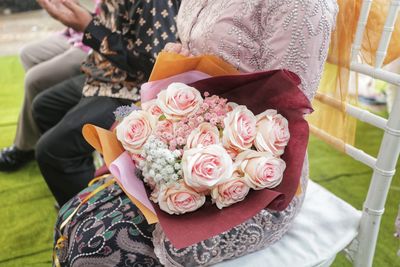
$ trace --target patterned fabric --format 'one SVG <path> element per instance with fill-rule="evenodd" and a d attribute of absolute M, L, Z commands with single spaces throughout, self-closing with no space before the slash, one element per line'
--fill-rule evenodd
<path fill-rule="evenodd" d="M 338 9 L 335 0 L 220 0 L 216 1 L 202 0 L 183 0 L 180 9 L 177 20 L 179 37 L 184 47 L 188 48 L 193 55 L 208 54 L 216 54 L 239 69 L 244 72 L 277 69 L 287 69 L 294 72 L 300 77 L 302 82 L 301 86 L 307 96 L 311 99 L 314 95 L 317 89 L 327 55 L 331 31 L 335 24 L 335 20 Z"/>
<path fill-rule="evenodd" d="M 130 266 L 161 266 L 154 253 L 154 248 L 152 242 L 152 234 L 154 227 L 147 224 L 142 213 L 134 206 L 118 185 L 115 184 L 99 192 L 86 203 L 82 205 L 78 212 L 73 219 L 63 230 L 63 234 L 69 238 L 63 247 L 57 251 L 58 258 L 62 266 L 74 267 L 87 266 L 117 267 Z M 60 211 L 56 229 L 58 229 L 63 221 L 68 217 L 89 193 L 101 186 L 103 182 L 99 182 L 86 189 L 64 205 Z M 56 230 L 55 237 L 56 242 L 60 236 L 60 233 Z"/>
<path fill-rule="evenodd" d="M 89 46 L 95 50 L 82 65 L 82 69 L 88 77 L 86 84 L 83 90 L 84 96 L 104 96 L 128 99 L 136 101 L 140 99 L 139 87 L 149 76 L 157 55 L 167 42 L 176 42 L 176 37 L 175 19 L 180 1 L 176 0 L 161 1 L 139 0 L 103 0 L 100 5 L 99 14 L 94 18 L 85 31 L 83 40 L 84 44 Z"/>

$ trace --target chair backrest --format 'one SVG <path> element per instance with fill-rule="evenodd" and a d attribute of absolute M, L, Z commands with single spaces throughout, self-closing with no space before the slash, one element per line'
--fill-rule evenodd
<path fill-rule="evenodd" d="M 376 158 L 353 146 L 346 144 L 342 141 L 331 136 L 322 130 L 311 126 L 311 132 L 331 145 L 338 148 L 345 148 L 345 153 L 357 160 L 373 169 L 373 173 L 368 192 L 363 206 L 362 215 L 358 236 L 353 243 L 355 249 L 351 258 L 355 266 L 360 267 L 367 267 L 372 265 L 381 219 L 390 186 L 394 173 L 400 150 L 400 93 L 397 93 L 392 110 L 388 119 L 378 116 L 358 107 L 345 103 L 346 113 L 359 120 L 365 122 L 384 130 L 384 133 L 377 158 Z M 392 0 L 376 54 L 376 58 L 375 67 L 359 62 L 362 41 L 370 10 L 373 0 L 363 0 L 355 38 L 352 48 L 352 58 L 350 68 L 354 72 L 364 74 L 376 79 L 382 80 L 400 87 L 400 74 L 391 72 L 382 68 L 383 64 L 400 7 L 400 0 Z M 333 107 L 338 109 L 342 109 L 342 103 L 335 99 L 323 94 L 317 94 L 316 98 L 320 101 Z"/>

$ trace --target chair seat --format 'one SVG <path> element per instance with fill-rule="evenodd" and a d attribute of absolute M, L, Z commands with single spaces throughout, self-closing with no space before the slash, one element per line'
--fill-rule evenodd
<path fill-rule="evenodd" d="M 328 191 L 314 182 L 310 181 L 308 185 L 306 195 L 303 206 L 299 214 L 295 219 L 291 228 L 280 241 L 273 245 L 264 249 L 237 259 L 221 263 L 214 266 L 221 267 L 265 266 L 272 267 L 293 267 L 330 266 L 338 252 L 342 250 L 356 237 L 361 216 L 361 212 Z"/>

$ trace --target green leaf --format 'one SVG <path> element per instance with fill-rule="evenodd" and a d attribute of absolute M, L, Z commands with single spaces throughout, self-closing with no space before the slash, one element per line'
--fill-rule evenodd
<path fill-rule="evenodd" d="M 140 234 L 140 232 L 135 228 L 131 228 L 130 227 L 129 232 L 132 236 L 139 236 Z"/>
<path fill-rule="evenodd" d="M 116 231 L 117 230 L 110 230 L 112 231 L 108 231 L 104 233 L 104 237 L 106 241 L 107 240 L 111 239 L 114 235 Z"/>
<path fill-rule="evenodd" d="M 122 214 L 120 211 L 114 211 L 113 213 L 108 216 L 112 218 Z"/>
<path fill-rule="evenodd" d="M 121 213 L 120 215 L 119 215 L 114 218 L 113 217 L 112 224 L 114 224 L 122 220 L 123 216 Z"/>
<path fill-rule="evenodd" d="M 144 219 L 142 215 L 139 215 L 135 217 L 132 219 L 132 222 L 136 224 L 141 224 L 139 223 L 143 222 Z"/>
<path fill-rule="evenodd" d="M 96 214 L 95 218 L 101 220 L 99 219 L 103 219 L 102 218 L 106 212 L 107 211 L 103 211 L 101 212 L 97 214 Z"/>

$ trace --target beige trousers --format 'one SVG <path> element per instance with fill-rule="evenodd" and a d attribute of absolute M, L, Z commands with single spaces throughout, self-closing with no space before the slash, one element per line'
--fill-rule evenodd
<path fill-rule="evenodd" d="M 23 105 L 19 115 L 16 136 L 14 141 L 14 145 L 21 150 L 31 150 L 35 148 L 36 143 L 40 136 L 40 132 L 33 119 L 31 109 L 33 99 L 41 92 L 69 78 L 79 74 L 81 62 L 85 59 L 87 54 L 79 48 L 74 47 L 68 43 L 66 38 L 58 34 L 55 34 L 43 40 L 31 43 L 24 47 L 21 51 L 20 56 L 22 64 L 26 71 L 24 88 L 25 90 Z"/>

